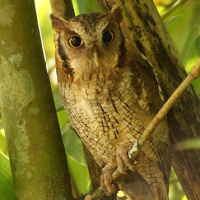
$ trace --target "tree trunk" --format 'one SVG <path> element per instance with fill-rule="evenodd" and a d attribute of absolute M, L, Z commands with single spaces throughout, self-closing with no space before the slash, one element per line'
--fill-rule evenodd
<path fill-rule="evenodd" d="M 46 70 L 46 65 L 44 59 L 38 26 L 35 9 L 34 1 L 24 1 L 0 0 L 1 11 L 0 22 L 0 28 L 1 32 L 0 37 L 0 102 L 1 110 L 6 136 L 14 182 L 16 195 L 18 200 L 36 199 L 49 200 L 64 199 L 69 200 L 73 199 L 71 192 L 70 178 L 67 169 L 66 157 L 62 141 L 58 122 L 48 77 Z"/>
<path fill-rule="evenodd" d="M 50 0 L 52 12 L 57 15 L 67 20 L 68 19 L 74 16 L 74 12 L 71 0 Z"/>
<path fill-rule="evenodd" d="M 136 47 L 153 65 L 162 89 L 165 100 L 169 97 L 182 81 L 185 78 L 186 74 L 179 57 L 173 46 L 172 42 L 160 17 L 152 0 L 137 0 L 133 1 L 115 0 L 98 0 L 100 6 L 103 12 L 108 12 L 115 5 L 120 5 L 124 11 L 124 31 L 129 37 L 131 41 Z M 184 150 L 180 142 L 189 140 L 193 138 L 198 138 L 200 135 L 200 108 L 200 102 L 191 85 L 168 115 L 168 119 L 169 123 L 172 153 L 172 159 L 173 165 L 181 184 L 189 200 L 196 200 L 200 199 L 200 192 L 199 188 L 200 182 L 200 150 L 196 149 L 190 149 Z"/>

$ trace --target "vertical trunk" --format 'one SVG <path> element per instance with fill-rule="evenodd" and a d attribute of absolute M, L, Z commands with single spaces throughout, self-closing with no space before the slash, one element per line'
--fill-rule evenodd
<path fill-rule="evenodd" d="M 40 199 L 47 200 L 66 199 L 70 200 L 73 199 L 71 192 L 69 173 L 68 173 L 65 153 L 62 141 L 55 109 L 43 54 L 41 42 L 34 5 L 34 1 L 25 1 L 21 0 L 17 1 L 3 0 L 0 3 L 1 10 L 0 23 L 1 34 L 0 35 L 0 72 L 1 76 L 0 81 L 0 103 L 3 122 L 6 134 L 6 138 L 9 152 L 17 199 L 24 200 Z"/>
<path fill-rule="evenodd" d="M 177 87 L 185 77 L 186 73 L 178 56 L 175 50 L 171 40 L 161 19 L 152 0 L 138 0 L 134 1 L 114 0 L 98 0 L 100 6 L 103 12 L 107 12 L 111 9 L 113 5 L 120 5 L 124 11 L 124 19 L 125 33 L 129 36 L 130 40 L 142 54 L 146 56 L 149 61 L 153 64 L 155 73 L 156 73 L 162 89 L 165 99 L 167 99 Z M 200 109 L 199 111 L 200 104 L 199 100 L 192 87 L 190 87 L 185 93 L 168 115 L 168 121 L 169 121 L 172 150 L 172 158 L 173 166 L 177 174 L 183 188 L 189 200 L 200 199 L 200 192 L 199 188 L 200 182 L 200 171 L 199 167 L 200 163 L 200 150 L 196 149 L 190 149 L 186 150 L 182 149 L 180 142 L 189 140 L 192 138 L 198 138 L 200 135 Z"/>

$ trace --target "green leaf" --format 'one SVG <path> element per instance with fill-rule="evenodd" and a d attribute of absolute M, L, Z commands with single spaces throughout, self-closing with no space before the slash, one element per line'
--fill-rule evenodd
<path fill-rule="evenodd" d="M 96 0 L 86 0 L 86 13 L 96 13 L 101 12 L 98 4 Z M 78 0 L 81 1 L 83 0 Z"/>
<path fill-rule="evenodd" d="M 72 177 L 73 183 L 75 186 L 77 192 L 80 198 L 81 194 L 85 194 L 89 192 L 91 189 L 91 184 L 88 170 L 87 166 L 81 164 L 70 157 L 68 155 L 67 160 L 68 158 L 68 164 L 70 173 Z"/>
<path fill-rule="evenodd" d="M 57 115 L 59 122 L 60 128 L 61 128 L 67 123 L 65 122 L 69 122 L 69 119 L 67 114 L 64 108 L 62 99 L 61 99 L 58 87 L 56 87 L 53 91 L 53 95 L 56 108 L 57 114 Z"/>
<path fill-rule="evenodd" d="M 0 113 L 0 129 L 3 129 L 2 119 L 1 116 L 1 111 Z"/>
<path fill-rule="evenodd" d="M 61 99 L 58 87 L 56 87 L 53 91 L 53 96 L 56 108 L 57 113 L 58 112 L 66 109 L 64 109 L 64 108 L 62 99 Z"/>
<path fill-rule="evenodd" d="M 195 46 L 199 56 L 200 56 L 200 35 L 196 37 L 198 38 L 195 39 Z"/>
<path fill-rule="evenodd" d="M 7 147 L 4 132 L 3 134 L 3 130 L 0 130 L 0 152 L 1 152 L 7 155 Z"/>
<path fill-rule="evenodd" d="M 69 123 L 69 118 L 65 110 L 62 111 L 58 112 L 57 111 L 57 115 L 59 122 L 60 129 L 61 129 L 66 125 L 64 124 Z"/>
<path fill-rule="evenodd" d="M 7 156 L 1 152 L 0 153 L 0 199 L 3 200 L 14 200 L 16 199 L 14 191 L 13 181 L 11 171 L 10 164 L 9 160 Z"/>
<path fill-rule="evenodd" d="M 65 150 L 68 156 L 75 160 L 79 163 L 83 165 L 86 165 L 86 163 L 83 149 L 81 140 L 80 139 L 77 135 L 76 133 L 71 127 L 70 123 L 67 123 L 61 131 L 62 135 L 63 142 L 64 144 Z"/>
<path fill-rule="evenodd" d="M 199 78 L 195 80 L 194 79 L 193 84 L 194 88 L 198 96 L 200 97 L 200 78 Z M 199 142 L 200 142 L 200 141 L 199 140 Z"/>
<path fill-rule="evenodd" d="M 174 21 L 181 17 L 184 17 L 181 15 L 176 15 L 178 16 L 174 16 L 170 18 L 165 22 L 165 26 L 167 26 L 173 22 Z"/>
<path fill-rule="evenodd" d="M 96 0 L 72 0 L 73 5 L 75 12 L 76 15 L 80 14 L 91 13 L 95 13 L 100 12 L 100 9 Z"/>

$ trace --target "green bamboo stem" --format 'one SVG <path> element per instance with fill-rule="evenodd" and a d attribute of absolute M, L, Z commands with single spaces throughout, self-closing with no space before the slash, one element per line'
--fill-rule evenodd
<path fill-rule="evenodd" d="M 0 14 L 0 28 L 1 32 L 0 37 L 0 102 L 1 110 L 11 165 L 17 199 L 22 200 L 34 200 L 38 199 L 45 200 L 72 200 L 72 198 L 69 174 L 67 168 L 66 158 L 59 127 L 48 77 L 45 64 L 35 10 L 34 1 L 26 1 L 20 0 L 16 1 L 8 0 L 1 0 L 0 5 L 1 9 Z"/>

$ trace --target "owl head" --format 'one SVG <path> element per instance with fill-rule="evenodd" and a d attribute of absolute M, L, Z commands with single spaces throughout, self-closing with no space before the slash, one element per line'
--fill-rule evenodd
<path fill-rule="evenodd" d="M 99 13 L 87 14 L 83 14 L 72 18 L 68 20 L 64 20 L 64 19 L 53 14 L 51 16 L 52 24 L 55 36 L 56 56 L 58 78 L 64 78 L 71 82 L 77 80 L 84 75 L 85 79 L 90 78 L 97 71 L 104 71 L 104 73 L 112 71 L 112 69 L 119 67 L 123 59 L 124 53 L 125 55 L 124 38 L 120 26 L 122 19 L 122 10 L 118 7 L 112 9 L 109 13 L 105 14 Z"/>

